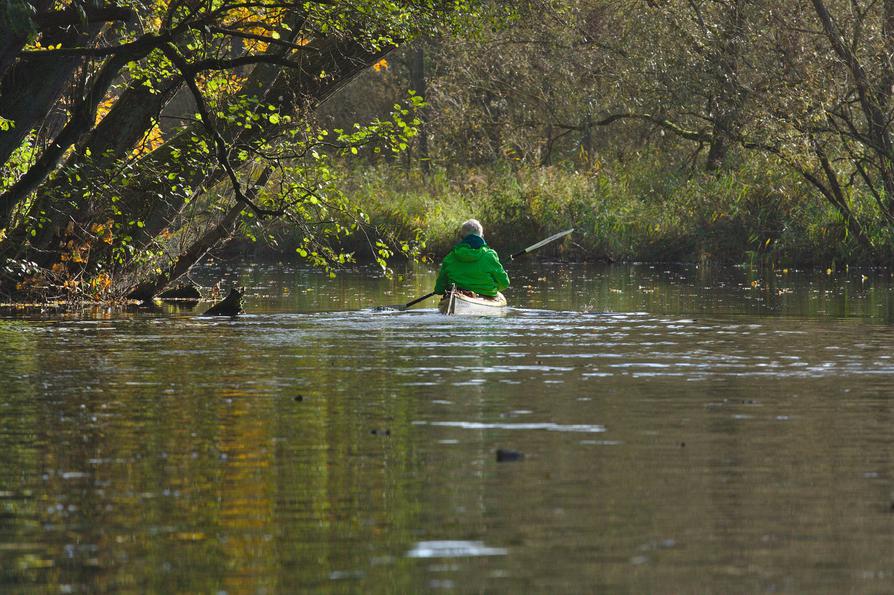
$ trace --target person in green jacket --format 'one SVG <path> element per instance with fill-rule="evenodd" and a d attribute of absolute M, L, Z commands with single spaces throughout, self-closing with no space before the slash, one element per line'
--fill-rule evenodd
<path fill-rule="evenodd" d="M 461 233 L 462 241 L 455 246 L 442 262 L 434 289 L 435 294 L 443 294 L 451 284 L 455 284 L 457 288 L 473 292 L 482 296 L 495 297 L 497 293 L 509 286 L 509 279 L 495 251 L 487 246 L 483 238 L 483 228 L 478 220 L 470 219 L 462 224 Z"/>

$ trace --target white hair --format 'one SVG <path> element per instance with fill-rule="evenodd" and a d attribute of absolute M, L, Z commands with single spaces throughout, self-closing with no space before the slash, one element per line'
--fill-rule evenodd
<path fill-rule="evenodd" d="M 480 222 L 476 219 L 470 219 L 462 223 L 460 234 L 463 238 L 470 234 L 473 234 L 483 238 L 483 228 Z"/>

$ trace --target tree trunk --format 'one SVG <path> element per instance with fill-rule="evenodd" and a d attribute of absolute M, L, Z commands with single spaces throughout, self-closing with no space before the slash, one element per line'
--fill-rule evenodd
<path fill-rule="evenodd" d="M 729 132 L 733 122 L 734 118 L 729 115 L 724 115 L 715 120 L 714 124 L 708 153 L 705 164 L 705 171 L 710 172 L 714 172 L 720 169 L 723 165 L 726 159 L 730 146 Z"/>
<path fill-rule="evenodd" d="M 74 72 L 83 61 L 82 57 L 57 57 L 51 60 L 44 60 L 40 65 L 21 63 L 9 68 L 0 88 L 0 115 L 15 122 L 15 127 L 0 134 L 0 164 L 5 163 L 15 149 L 19 147 L 27 134 L 48 116 L 53 106 L 58 100 Z M 66 47 L 74 45 L 87 45 L 99 32 L 103 25 L 89 25 L 83 34 L 72 28 L 70 32 L 61 31 L 48 36 L 45 40 L 44 44 L 54 44 L 61 43 Z M 0 229 L 4 226 L 0 218 Z"/>
<path fill-rule="evenodd" d="M 894 149 L 890 136 L 890 121 L 883 109 L 890 94 L 890 89 L 877 93 L 872 80 L 854 50 L 847 43 L 825 4 L 822 0 L 812 0 L 813 5 L 827 39 L 835 52 L 847 67 L 852 78 L 859 102 L 860 108 L 866 121 L 868 142 L 862 143 L 866 148 L 875 153 L 878 162 L 877 168 L 887 199 L 888 214 L 894 214 Z M 883 33 L 886 37 L 886 46 L 894 48 L 894 3 L 890 0 L 886 0 L 883 7 L 884 11 Z M 888 65 L 888 77 L 892 70 Z"/>
<path fill-rule="evenodd" d="M 91 88 L 84 97 L 79 100 L 73 110 L 69 121 L 31 168 L 5 192 L 0 197 L 0 227 L 7 227 L 16 206 L 26 199 L 29 194 L 35 190 L 58 165 L 66 151 L 93 127 L 96 117 L 97 107 L 116 78 L 121 68 L 136 56 L 114 56 L 108 59 L 94 78 Z"/>
<path fill-rule="evenodd" d="M 131 230 L 133 245 L 140 249 L 151 242 L 161 231 L 170 226 L 190 197 L 221 182 L 227 175 L 214 161 L 210 154 L 194 161 L 173 158 L 173 154 L 189 155 L 195 144 L 193 137 L 205 138 L 202 123 L 195 123 L 142 159 L 131 178 L 133 185 L 124 189 L 119 207 L 129 218 L 144 223 L 141 228 Z M 277 65 L 258 64 L 244 90 L 245 95 L 258 97 L 261 105 L 274 104 L 283 113 L 297 114 L 316 107 L 355 76 L 386 54 L 391 48 L 373 51 L 351 40 L 326 39 L 318 45 L 318 51 L 301 55 L 304 63 L 301 68 L 284 70 Z M 261 119 L 251 130 L 220 124 L 218 131 L 231 147 L 234 143 L 247 144 L 270 132 L 274 126 Z M 180 177 L 182 185 L 194 189 L 192 194 L 175 194 L 170 191 L 170 181 L 158 172 L 170 172 Z M 91 251 L 90 266 L 106 261 L 110 253 L 107 248 Z M 322 78 L 317 75 L 325 71 L 328 76 Z"/>
<path fill-rule="evenodd" d="M 159 275 L 138 285 L 129 291 L 128 298 L 145 302 L 150 300 L 189 271 L 199 261 L 223 240 L 231 236 L 235 230 L 239 218 L 245 207 L 238 203 L 231 207 L 222 219 L 213 227 L 190 245 L 188 249 L 181 253 L 168 269 Z M 260 189 L 264 187 L 269 179 L 273 168 L 267 167 L 248 191 L 249 197 L 254 198 Z"/>
<path fill-rule="evenodd" d="M 68 159 L 62 170 L 78 170 L 82 181 L 72 180 L 66 175 L 57 176 L 43 186 L 31 209 L 33 214 L 42 214 L 48 220 L 28 241 L 33 254 L 32 260 L 42 267 L 52 263 L 59 246 L 64 240 L 65 229 L 70 221 L 86 221 L 92 205 L 83 197 L 90 192 L 90 185 L 106 177 L 108 171 L 122 155 L 126 155 L 145 135 L 165 105 L 183 82 L 178 78 L 171 78 L 161 86 L 161 91 L 153 92 L 143 85 L 132 86 L 125 91 L 79 150 Z M 30 233 L 20 223 L 9 236 L 8 246 L 15 248 L 23 245 Z M 5 247 L 0 247 L 0 253 L 6 252 Z"/>
<path fill-rule="evenodd" d="M 16 35 L 9 29 L 0 27 L 0 81 L 4 77 L 6 73 L 15 61 L 18 54 L 25 43 L 26 39 L 25 35 Z"/>
<path fill-rule="evenodd" d="M 487 116 L 487 121 L 485 124 L 485 129 L 492 157 L 491 162 L 497 162 L 501 154 L 501 147 L 502 143 L 500 131 L 499 110 L 495 105 L 497 98 L 496 94 L 489 90 L 485 90 L 482 99 L 482 105 Z"/>
<path fill-rule="evenodd" d="M 417 41 L 410 63 L 410 78 L 411 88 L 421 97 L 425 99 L 427 91 L 426 84 L 424 66 L 424 50 L 421 41 Z M 419 127 L 418 142 L 418 158 L 422 171 L 426 173 L 430 172 L 430 161 L 427 130 L 427 111 L 424 107 L 419 113 L 419 117 L 422 123 Z"/>
<path fill-rule="evenodd" d="M 553 146 L 553 128 L 551 124 L 548 124 L 545 131 L 545 140 L 541 151 L 540 166 L 545 167 L 550 165 Z"/>
<path fill-rule="evenodd" d="M 717 63 L 716 82 L 718 94 L 711 99 L 709 108 L 713 122 L 711 140 L 704 170 L 710 172 L 716 171 L 724 165 L 733 140 L 738 130 L 740 113 L 746 97 L 746 90 L 738 83 L 741 48 L 745 41 L 746 9 L 751 0 L 734 0 L 723 20 L 721 38 L 714 59 Z"/>
<path fill-rule="evenodd" d="M 593 164 L 594 160 L 593 155 L 592 128 L 592 116 L 588 113 L 585 118 L 581 126 L 582 126 L 581 142 L 582 157 L 584 161 L 584 166 L 588 167 Z"/>

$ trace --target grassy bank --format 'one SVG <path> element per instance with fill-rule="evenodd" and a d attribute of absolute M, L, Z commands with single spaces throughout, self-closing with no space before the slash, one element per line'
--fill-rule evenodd
<path fill-rule="evenodd" d="M 370 167 L 346 172 L 348 194 L 366 210 L 375 224 L 397 230 L 399 234 L 410 238 L 420 229 L 427 241 L 427 252 L 441 256 L 456 239 L 455 233 L 462 220 L 473 216 L 482 220 L 491 243 L 505 250 L 515 249 L 560 229 L 575 227 L 577 232 L 559 248 L 563 257 L 586 260 L 635 261 L 710 261 L 722 263 L 758 262 L 789 266 L 828 265 L 835 263 L 873 264 L 892 250 L 889 232 L 883 228 L 869 231 L 880 248 L 870 255 L 849 238 L 838 214 L 804 181 L 771 162 L 763 159 L 738 164 L 734 169 L 718 175 L 687 172 L 665 166 L 658 158 L 638 157 L 625 163 L 597 164 L 590 172 L 582 173 L 559 167 L 514 169 L 508 166 L 457 171 L 437 170 L 428 175 L 396 166 Z"/>

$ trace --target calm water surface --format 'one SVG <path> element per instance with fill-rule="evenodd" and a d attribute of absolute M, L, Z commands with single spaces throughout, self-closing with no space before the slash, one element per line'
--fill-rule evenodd
<path fill-rule="evenodd" d="M 316 273 L 286 266 L 202 270 L 196 279 L 208 285 L 221 276 L 249 287 L 248 315 L 232 320 L 204 319 L 186 310 L 0 319 L 0 592 L 417 592 L 430 590 L 496 592 L 890 592 L 894 587 L 894 287 L 890 273 L 782 273 L 759 277 L 746 271 L 636 266 L 606 268 L 542 265 L 515 272 L 510 315 L 500 319 L 455 319 L 435 314 L 433 300 L 410 312 L 376 312 L 371 306 L 404 302 L 428 291 L 434 275 L 422 269 L 390 281 L 357 270 L 331 281 Z M 497 463 L 497 448 L 524 452 L 524 461 Z"/>

